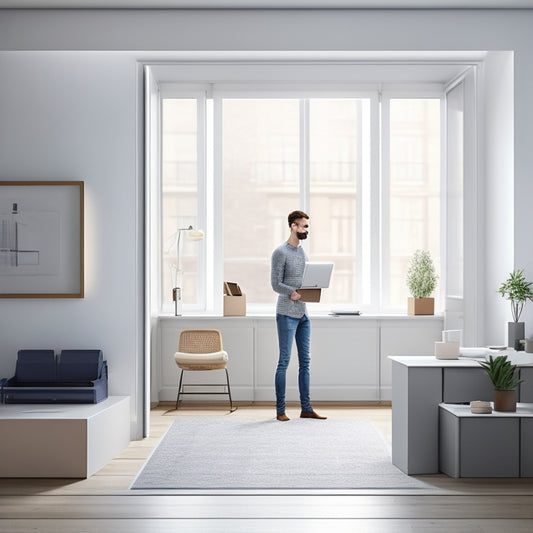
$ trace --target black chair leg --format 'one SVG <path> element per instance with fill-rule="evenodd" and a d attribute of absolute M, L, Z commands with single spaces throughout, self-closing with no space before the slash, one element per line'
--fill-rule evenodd
<path fill-rule="evenodd" d="M 227 383 L 229 400 L 230 402 L 230 412 L 234 412 L 236 409 L 237 408 L 233 408 L 231 393 L 229 378 L 229 376 L 227 368 L 225 368 Z"/>
<path fill-rule="evenodd" d="M 175 408 L 176 410 L 178 409 L 178 405 L 181 392 L 182 383 L 183 375 L 183 368 L 181 371 L 178 388 L 176 402 Z"/>
<path fill-rule="evenodd" d="M 181 372 L 178 387 L 175 408 L 177 411 L 179 404 L 180 396 L 183 394 L 226 394 L 223 392 L 215 392 L 211 393 L 207 392 L 203 393 L 187 392 L 182 392 L 182 386 L 184 370 L 182 368 Z M 238 407 L 234 407 L 233 405 L 230 386 L 229 375 L 227 368 L 225 368 L 226 376 L 227 389 L 227 393 L 229 397 L 230 407 L 230 413 L 236 411 Z M 191 384 L 188 386 L 208 386 L 209 384 L 204 385 L 196 384 Z M 218 384 L 218 386 L 223 386 L 222 384 Z"/>

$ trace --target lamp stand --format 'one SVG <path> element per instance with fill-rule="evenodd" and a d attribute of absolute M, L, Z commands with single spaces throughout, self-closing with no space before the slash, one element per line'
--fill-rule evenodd
<path fill-rule="evenodd" d="M 182 291 L 181 287 L 174 287 L 172 290 L 172 298 L 174 302 L 175 317 L 176 316 L 181 316 L 182 314 Z"/>
<path fill-rule="evenodd" d="M 204 236 L 203 231 L 194 229 L 192 225 L 187 226 L 189 227 L 178 228 L 176 234 L 176 264 L 174 268 L 171 264 L 171 268 L 175 274 L 174 286 L 172 290 L 172 297 L 174 304 L 175 316 L 182 316 L 183 295 L 182 293 L 183 283 L 183 272 L 180 267 L 180 256 L 181 232 L 187 232 L 189 239 L 195 241 L 202 240 Z"/>

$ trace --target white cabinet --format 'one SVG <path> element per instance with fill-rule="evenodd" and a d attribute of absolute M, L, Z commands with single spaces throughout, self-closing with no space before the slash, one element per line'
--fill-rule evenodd
<path fill-rule="evenodd" d="M 311 401 L 374 401 L 391 399 L 391 364 L 388 355 L 433 355 L 434 341 L 441 339 L 442 317 L 343 317 L 320 316 L 312 317 L 311 350 Z M 275 317 L 247 316 L 243 317 L 159 317 L 158 342 L 153 354 L 152 398 L 156 397 L 160 401 L 174 401 L 176 396 L 178 370 L 173 357 L 181 330 L 189 328 L 212 328 L 221 330 L 225 350 L 229 353 L 229 369 L 233 400 L 275 402 L 274 378 L 278 357 L 278 342 Z M 298 363 L 296 346 L 294 346 L 287 376 L 287 401 L 298 401 Z M 184 375 L 190 383 L 221 383 L 225 379 L 217 372 L 189 372 Z M 208 396 L 198 396 L 198 399 L 214 399 Z"/>
<path fill-rule="evenodd" d="M 276 323 L 274 317 L 270 320 L 265 320 L 257 322 L 255 332 L 255 370 L 254 374 L 255 382 L 255 401 L 275 401 L 274 378 L 278 357 L 278 343 Z M 294 345 L 290 363 L 287 373 L 286 401 L 292 401 L 298 399 L 297 388 L 297 361 L 296 349 Z"/>
<path fill-rule="evenodd" d="M 317 317 L 312 319 L 311 348 L 311 400 L 316 401 L 338 401 L 379 400 L 378 378 L 379 374 L 378 360 L 378 330 L 376 326 L 368 323 L 356 324 L 348 320 Z M 255 358 L 255 401 L 271 401 L 275 399 L 274 390 L 274 378 L 278 357 L 278 342 L 275 321 L 259 322 L 256 327 Z M 288 401 L 298 401 L 298 362 L 296 346 L 294 345 L 287 376 L 286 397 Z"/>
<path fill-rule="evenodd" d="M 356 322 L 352 319 L 343 317 L 315 321 L 313 329 L 311 373 L 312 399 L 327 401 L 350 401 L 379 400 L 379 331 L 377 322 L 371 321 L 364 321 Z"/>

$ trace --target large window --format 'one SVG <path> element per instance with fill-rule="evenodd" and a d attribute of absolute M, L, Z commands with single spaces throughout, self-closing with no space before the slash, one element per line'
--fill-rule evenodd
<path fill-rule="evenodd" d="M 264 303 L 273 300 L 269 280 L 269 254 L 286 233 L 284 221 L 289 211 L 300 207 L 300 110 L 299 101 L 294 99 L 223 99 L 222 104 L 222 149 L 224 256 L 224 279 L 238 282 L 246 293 L 249 302 Z"/>
<path fill-rule="evenodd" d="M 388 215 L 388 245 L 384 254 L 384 267 L 389 274 L 383 279 L 384 286 L 389 288 L 388 294 L 384 294 L 385 301 L 393 307 L 400 307 L 404 304 L 406 295 L 405 280 L 410 257 L 415 249 L 429 250 L 436 263 L 437 270 L 440 270 L 440 259 L 441 175 L 440 152 L 441 148 L 440 121 L 440 112 L 441 102 L 437 99 L 391 99 L 389 117 L 389 154 L 385 159 L 388 170 L 388 180 L 384 180 L 389 187 L 383 191 L 388 201 L 388 213 L 383 213 L 384 218 Z"/>
<path fill-rule="evenodd" d="M 245 288 L 249 301 L 257 303 L 270 303 L 273 296 L 269 281 L 271 251 L 288 237 L 287 213 L 303 207 L 311 216 L 311 232 L 307 252 L 314 261 L 335 261 L 335 282 L 328 291 L 324 291 L 324 302 L 349 303 L 357 300 L 355 289 L 357 212 L 356 202 L 357 182 L 361 183 L 362 155 L 362 132 L 370 127 L 363 123 L 363 108 L 368 108 L 368 101 L 357 99 L 235 99 L 222 101 L 223 131 L 222 135 L 224 216 L 224 279 L 238 281 Z"/>
<path fill-rule="evenodd" d="M 161 167 L 162 185 L 162 248 L 161 275 L 163 291 L 162 295 L 163 303 L 168 301 L 173 287 L 183 287 L 182 299 L 187 303 L 198 302 L 200 292 L 197 287 L 201 282 L 198 278 L 198 245 L 186 238 L 179 228 L 185 228 L 192 224 L 197 225 L 198 219 L 199 174 L 198 153 L 199 136 L 198 123 L 198 111 L 199 103 L 196 99 L 184 98 L 180 99 L 162 99 L 162 163 Z M 180 251 L 179 264 L 177 254 L 178 238 Z"/>
<path fill-rule="evenodd" d="M 321 304 L 326 310 L 335 307 L 353 307 L 370 312 L 405 312 L 407 292 L 405 275 L 409 258 L 416 249 L 429 249 L 439 269 L 440 264 L 441 160 L 441 95 L 435 93 L 424 97 L 373 92 L 342 94 L 322 90 L 321 94 L 274 91 L 268 94 L 241 89 L 219 91 L 212 87 L 193 98 L 176 88 L 171 96 L 162 97 L 162 226 L 161 297 L 163 311 L 170 311 L 176 261 L 176 230 L 191 225 L 205 229 L 206 238 L 201 242 L 190 242 L 182 235 L 180 268 L 183 272 L 184 309 L 209 309 L 221 301 L 222 286 L 213 285 L 214 299 L 206 297 L 212 279 L 235 281 L 246 292 L 249 309 L 273 307 L 276 297 L 270 286 L 270 257 L 273 249 L 288 238 L 287 213 L 300 208 L 310 214 L 310 238 L 303 243 L 312 261 L 333 261 L 335 265 L 331 286 L 324 292 Z"/>

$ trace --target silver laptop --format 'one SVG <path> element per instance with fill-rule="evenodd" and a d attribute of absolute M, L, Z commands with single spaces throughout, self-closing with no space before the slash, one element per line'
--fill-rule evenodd
<path fill-rule="evenodd" d="M 332 271 L 334 264 L 331 262 L 306 262 L 305 264 L 301 288 L 306 289 L 327 288 L 329 287 Z"/>

